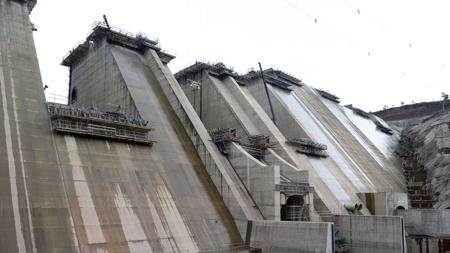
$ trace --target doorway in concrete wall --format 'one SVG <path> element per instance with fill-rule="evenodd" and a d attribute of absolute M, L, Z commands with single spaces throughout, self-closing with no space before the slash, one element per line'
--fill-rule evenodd
<path fill-rule="evenodd" d="M 309 212 L 307 205 L 305 205 L 305 202 L 303 196 L 299 195 L 292 195 L 287 198 L 286 202 L 281 208 L 281 220 L 284 221 L 304 221 L 308 220 Z"/>

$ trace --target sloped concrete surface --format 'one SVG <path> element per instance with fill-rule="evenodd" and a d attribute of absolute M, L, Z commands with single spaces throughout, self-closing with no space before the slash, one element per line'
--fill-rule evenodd
<path fill-rule="evenodd" d="M 401 167 L 394 154 L 399 137 L 396 132 L 392 137 L 380 132 L 372 121 L 347 111 L 341 106 L 320 96 L 314 89 L 306 85 L 300 87 L 291 85 L 293 91 L 289 92 L 269 85 L 269 90 L 273 103 L 275 115 L 279 115 L 277 125 L 287 139 L 301 137 L 310 139 L 327 145 L 328 158 L 322 158 L 306 157 L 310 165 L 310 179 L 320 197 L 328 208 L 334 213 L 346 213 L 340 208 L 342 203 L 358 201 L 357 192 L 406 192 L 405 185 L 402 180 Z M 258 79 L 249 84 L 248 88 L 259 103 L 265 109 L 266 113 L 270 113 L 266 95 L 263 91 L 262 81 Z M 325 192 L 326 187 L 330 190 L 334 199 Z M 367 210 L 362 211 L 369 214 Z"/>
<path fill-rule="evenodd" d="M 0 178 L 1 182 L 0 199 L 0 252 L 79 252 L 80 250 L 68 199 L 65 190 L 65 184 L 59 162 L 56 148 L 49 123 L 38 63 L 34 46 L 27 6 L 19 1 L 0 0 L 0 138 Z"/>

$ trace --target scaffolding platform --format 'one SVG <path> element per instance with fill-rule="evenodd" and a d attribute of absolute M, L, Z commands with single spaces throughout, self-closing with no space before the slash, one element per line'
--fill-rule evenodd
<path fill-rule="evenodd" d="M 354 107 L 351 105 L 346 105 L 345 107 L 352 110 L 353 112 L 354 113 L 368 119 L 372 118 L 371 117 L 370 113 L 368 113 L 366 112 L 361 109 Z"/>
<path fill-rule="evenodd" d="M 374 122 L 377 128 L 378 129 L 383 132 L 389 135 L 393 135 L 393 130 L 387 127 L 377 120 L 375 118 Z"/>
<path fill-rule="evenodd" d="M 279 79 L 275 77 L 265 74 L 264 75 L 265 79 L 268 84 L 272 85 L 287 91 L 292 91 L 292 88 L 290 88 L 291 84 L 285 81 Z"/>
<path fill-rule="evenodd" d="M 282 71 L 270 68 L 264 71 L 263 72 L 267 83 L 288 91 L 293 91 L 290 87 L 294 85 L 302 88 L 303 84 L 300 79 L 298 79 Z"/>
<path fill-rule="evenodd" d="M 324 144 L 319 143 L 306 138 L 295 138 L 288 140 L 286 143 L 290 144 L 296 147 L 296 152 L 301 153 L 308 155 L 320 157 L 324 157 L 322 158 L 328 157 L 328 154 L 324 151 L 327 150 L 327 146 Z"/>
<path fill-rule="evenodd" d="M 54 103 L 47 103 L 48 112 L 49 112 L 52 124 L 52 129 L 57 132 L 75 134 L 117 140 L 149 145 L 153 144 L 156 141 L 152 141 L 149 136 L 149 132 L 153 130 L 153 128 L 149 127 L 147 121 L 140 119 L 130 118 L 122 114 L 107 112 L 102 112 L 92 108 L 87 109 L 83 108 L 79 108 L 67 105 Z"/>
<path fill-rule="evenodd" d="M 233 77 L 239 85 L 246 85 L 248 80 L 243 78 L 231 68 L 228 67 L 224 64 L 220 62 L 218 63 L 212 63 L 197 61 L 192 65 L 183 69 L 175 74 L 175 78 L 181 83 L 179 84 L 185 83 L 185 81 L 190 79 L 194 80 L 198 80 L 198 75 L 204 71 L 208 74 L 222 80 L 227 77 Z"/>
<path fill-rule="evenodd" d="M 209 133 L 213 141 L 219 149 L 219 150 L 222 154 L 227 155 L 228 153 L 228 144 L 231 142 L 239 142 L 239 138 L 240 139 L 237 135 L 236 129 L 232 128 L 216 128 L 211 130 L 210 129 Z"/>
<path fill-rule="evenodd" d="M 340 103 L 340 98 L 335 95 L 332 94 L 324 90 L 318 89 L 315 90 L 323 97 L 327 99 L 336 103 Z"/>
<path fill-rule="evenodd" d="M 265 80 L 269 84 L 285 90 L 290 92 L 292 90 L 291 86 L 295 85 L 302 88 L 303 84 L 301 80 L 286 73 L 282 71 L 270 68 L 263 71 Z M 237 80 L 240 84 L 244 85 L 252 80 L 256 79 L 261 77 L 261 72 L 252 70 L 244 75 L 240 75 Z"/>
<path fill-rule="evenodd" d="M 225 66 L 225 64 L 221 63 L 216 63 L 218 64 L 214 64 L 209 70 L 209 74 L 213 75 L 222 80 L 223 79 L 228 76 L 230 76 L 236 78 L 238 77 L 237 73 L 232 69 Z"/>
<path fill-rule="evenodd" d="M 137 51 L 142 52 L 147 49 L 151 49 L 155 50 L 163 63 L 167 64 L 176 57 L 162 50 L 157 39 L 150 39 L 148 36 L 141 33 L 136 34 L 114 27 L 108 25 L 104 22 L 95 22 L 91 33 L 87 36 L 86 40 L 78 45 L 67 54 L 63 59 L 61 65 L 69 67 L 87 54 L 91 42 L 96 42 L 103 38 L 105 38 L 111 43 Z"/>
<path fill-rule="evenodd" d="M 260 160 L 264 158 L 266 151 L 266 149 L 271 148 L 273 148 L 275 144 L 271 142 L 270 143 L 270 138 L 268 135 L 264 135 L 260 134 L 262 135 L 253 135 L 248 137 L 248 142 L 244 143 L 241 142 L 241 146 L 251 155 L 256 158 Z"/>

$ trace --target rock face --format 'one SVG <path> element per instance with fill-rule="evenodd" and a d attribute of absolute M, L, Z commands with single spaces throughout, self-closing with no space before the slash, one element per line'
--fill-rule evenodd
<path fill-rule="evenodd" d="M 432 207 L 437 208 L 446 208 L 450 207 L 450 187 L 449 183 L 450 171 L 450 113 L 446 112 L 437 114 L 425 120 L 420 124 L 404 129 L 402 134 L 401 143 L 401 149 L 400 153 L 406 157 L 409 154 L 411 165 L 417 169 L 413 170 L 409 178 L 410 186 L 413 181 L 417 184 L 422 179 L 424 184 L 420 186 L 423 191 L 429 194 Z"/>
<path fill-rule="evenodd" d="M 405 105 L 375 112 L 373 113 L 384 120 L 389 122 L 393 126 L 402 127 L 406 127 L 416 125 L 421 123 L 425 119 L 431 115 L 442 112 L 443 106 L 441 101 L 436 101 L 432 102 L 427 102 Z M 448 104 L 445 108 L 446 111 L 450 111 L 450 107 Z"/>

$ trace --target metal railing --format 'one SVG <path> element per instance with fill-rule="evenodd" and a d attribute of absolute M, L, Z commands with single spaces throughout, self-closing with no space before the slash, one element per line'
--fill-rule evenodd
<path fill-rule="evenodd" d="M 147 126 L 149 122 L 141 119 L 127 117 L 127 116 L 122 114 L 110 112 L 104 112 L 97 110 L 94 108 L 80 108 L 62 104 L 54 103 L 47 103 L 49 112 L 53 119 L 59 117 L 76 119 L 95 122 L 103 124 L 107 124 L 120 125 L 121 127 L 128 128 L 145 132 L 151 131 L 153 129 Z"/>
<path fill-rule="evenodd" d="M 112 31 L 125 37 L 129 37 L 131 39 L 136 39 L 134 40 L 143 39 L 147 39 L 152 45 L 157 46 L 159 42 L 160 41 L 156 38 L 151 37 L 145 34 L 140 32 L 136 34 L 117 27 L 111 26 L 108 27 L 104 21 L 97 21 L 93 23 L 92 27 L 85 37 L 86 38 L 88 39 L 98 28 Z M 62 62 L 66 59 L 81 46 L 87 43 L 87 40 L 85 39 L 76 44 L 69 52 L 65 54 L 61 62 Z"/>
<path fill-rule="evenodd" d="M 151 144 L 155 142 L 150 139 L 148 133 L 146 133 L 124 129 L 100 125 L 93 124 L 72 120 L 59 119 L 55 119 L 51 121 L 53 130 L 60 132 L 100 137 L 112 139 L 132 142 L 144 144 Z"/>
<path fill-rule="evenodd" d="M 298 146 L 306 146 L 321 150 L 326 150 L 327 148 L 328 147 L 324 144 L 319 143 L 306 138 L 295 138 L 287 140 L 287 143 L 292 144 Z"/>
<path fill-rule="evenodd" d="M 237 135 L 236 129 L 234 128 L 216 128 L 209 131 L 208 131 L 213 141 L 219 149 L 222 154 L 228 154 L 228 148 L 227 144 L 231 142 L 239 142 L 239 138 L 240 139 Z"/>
<path fill-rule="evenodd" d="M 297 152 L 302 153 L 307 155 L 311 155 L 321 157 L 327 157 L 328 155 L 325 151 L 328 147 L 324 144 L 318 143 L 306 138 L 295 138 L 288 140 L 287 143 L 295 146 Z"/>
<path fill-rule="evenodd" d="M 47 95 L 46 93 L 46 99 L 47 103 L 60 104 L 67 105 L 68 103 L 68 97 L 66 96 L 56 94 L 52 93 L 48 93 Z"/>
<path fill-rule="evenodd" d="M 316 89 L 316 90 L 321 96 L 330 100 L 337 103 L 340 103 L 340 98 L 335 95 L 330 93 L 330 92 L 323 90 L 320 89 Z"/>
<path fill-rule="evenodd" d="M 92 136 L 111 139 L 138 143 L 143 144 L 151 144 L 155 142 L 151 140 L 148 132 L 153 129 L 147 126 L 148 122 L 141 119 L 130 118 L 122 114 L 99 111 L 93 108 L 88 109 L 53 103 L 47 103 L 49 113 L 51 117 L 52 129 L 58 132 Z"/>
<path fill-rule="evenodd" d="M 299 183 L 287 182 L 280 182 L 280 184 L 277 184 L 275 189 L 278 191 L 280 191 L 286 193 L 300 195 L 304 195 L 313 192 L 314 190 L 312 186 L 310 186 L 308 182 Z"/>
<path fill-rule="evenodd" d="M 282 216 L 283 220 L 288 221 L 310 221 L 309 209 L 309 205 L 305 204 L 303 205 L 287 205 L 283 207 L 282 212 Z"/>

